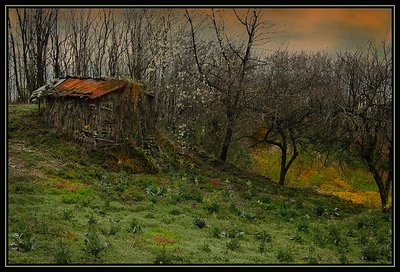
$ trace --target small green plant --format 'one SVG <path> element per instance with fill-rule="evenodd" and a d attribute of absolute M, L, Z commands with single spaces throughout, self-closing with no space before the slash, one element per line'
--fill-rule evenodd
<path fill-rule="evenodd" d="M 356 235 L 356 233 L 354 229 L 350 229 L 346 232 L 346 236 L 351 237 L 355 237 Z"/>
<path fill-rule="evenodd" d="M 320 216 L 324 215 L 325 211 L 325 208 L 323 206 L 319 205 L 317 206 L 315 206 L 313 210 L 313 211 L 316 216 Z"/>
<path fill-rule="evenodd" d="M 248 190 L 242 193 L 242 197 L 247 200 L 251 200 L 254 196 L 254 195 L 251 189 L 248 189 Z"/>
<path fill-rule="evenodd" d="M 272 238 L 271 234 L 270 234 L 265 230 L 261 230 L 263 231 L 259 231 L 255 233 L 255 239 L 262 242 L 272 242 Z"/>
<path fill-rule="evenodd" d="M 361 217 L 357 223 L 357 225 L 358 229 L 367 228 L 375 225 L 376 223 L 376 218 L 374 216 L 370 215 L 365 215 Z"/>
<path fill-rule="evenodd" d="M 284 263 L 288 263 L 293 262 L 293 258 L 294 260 L 292 253 L 287 249 L 279 249 L 276 254 L 276 257 L 279 262 Z"/>
<path fill-rule="evenodd" d="M 298 231 L 307 232 L 309 232 L 309 225 L 308 221 L 307 221 L 303 219 L 303 220 L 300 221 L 297 226 Z"/>
<path fill-rule="evenodd" d="M 256 220 L 256 215 L 253 213 L 249 211 L 244 211 L 241 213 L 241 217 L 245 218 L 247 220 L 252 221 Z"/>
<path fill-rule="evenodd" d="M 211 250 L 209 244 L 204 242 L 200 247 L 200 250 L 204 252 L 209 252 L 207 253 L 211 252 Z"/>
<path fill-rule="evenodd" d="M 10 246 L 14 250 L 23 252 L 27 252 L 33 250 L 35 247 L 36 242 L 34 238 L 30 232 L 26 230 L 25 230 L 20 233 L 13 233 L 11 236 L 13 240 L 13 241 Z"/>
<path fill-rule="evenodd" d="M 227 248 L 232 251 L 233 251 L 237 250 L 240 246 L 240 243 L 238 239 L 233 238 L 229 240 L 226 244 Z"/>
<path fill-rule="evenodd" d="M 97 219 L 94 215 L 94 214 L 91 213 L 88 219 L 88 225 L 93 225 L 98 224 L 98 220 Z"/>
<path fill-rule="evenodd" d="M 240 238 L 244 236 L 245 234 L 245 232 L 240 228 L 236 225 L 233 225 L 227 232 L 227 237 L 232 238 Z"/>
<path fill-rule="evenodd" d="M 223 197 L 226 198 L 231 198 L 233 195 L 233 191 L 229 189 L 223 189 L 222 192 L 221 191 Z"/>
<path fill-rule="evenodd" d="M 262 196 L 260 200 L 261 203 L 266 204 L 270 204 L 272 201 L 271 197 L 268 195 L 266 194 Z"/>
<path fill-rule="evenodd" d="M 371 241 L 364 246 L 363 245 L 362 252 L 362 256 L 361 258 L 367 261 L 375 262 L 376 261 L 380 258 L 381 252 L 380 248 L 378 246 L 375 242 Z"/>
<path fill-rule="evenodd" d="M 342 237 L 341 233 L 339 229 L 336 225 L 332 224 L 329 224 L 327 228 L 330 240 L 332 242 L 336 245 L 338 245 L 342 239 Z"/>
<path fill-rule="evenodd" d="M 215 238 L 219 238 L 217 239 L 224 237 L 223 235 L 222 237 L 222 233 L 223 233 L 220 228 L 216 227 L 213 227 L 210 232 L 211 236 Z"/>
<path fill-rule="evenodd" d="M 197 218 L 194 218 L 193 222 L 195 226 L 197 226 L 199 228 L 204 228 L 206 225 L 207 224 L 205 219 L 204 218 L 200 218 L 196 217 Z"/>
<path fill-rule="evenodd" d="M 169 214 L 174 215 L 178 215 L 182 214 L 182 211 L 181 210 L 174 208 L 176 209 L 172 209 L 169 213 Z"/>
<path fill-rule="evenodd" d="M 343 236 L 341 236 L 337 243 L 336 244 L 336 245 L 338 249 L 339 253 L 345 253 L 349 252 L 349 241 L 347 237 Z"/>
<path fill-rule="evenodd" d="M 141 232 L 143 227 L 136 218 L 132 218 L 132 219 L 129 226 L 128 231 L 132 233 L 136 233 Z"/>
<path fill-rule="evenodd" d="M 49 226 L 47 222 L 43 219 L 41 219 L 38 223 L 36 227 L 36 232 L 42 234 L 48 234 L 49 230 Z"/>
<path fill-rule="evenodd" d="M 163 247 L 155 252 L 154 255 L 153 263 L 156 264 L 173 264 L 175 257 L 172 253 L 166 250 L 165 246 L 163 246 Z"/>
<path fill-rule="evenodd" d="M 110 227 L 108 231 L 108 235 L 116 235 L 116 233 L 120 231 L 119 220 L 113 220 L 109 219 L 110 223 Z"/>
<path fill-rule="evenodd" d="M 296 235 L 290 238 L 290 240 L 292 240 L 300 244 L 303 244 L 304 242 L 304 238 L 299 234 L 301 233 L 297 233 Z"/>
<path fill-rule="evenodd" d="M 341 253 L 339 257 L 339 262 L 342 264 L 349 264 L 349 261 L 347 257 L 344 253 Z"/>
<path fill-rule="evenodd" d="M 321 257 L 316 251 L 316 249 L 314 245 L 311 245 L 308 250 L 308 256 L 306 258 L 308 263 L 313 264 L 319 264 L 321 261 Z"/>
<path fill-rule="evenodd" d="M 200 190 L 197 188 L 191 188 L 193 189 L 189 189 L 185 190 L 186 189 L 181 189 L 175 197 L 175 201 L 178 202 L 180 202 L 188 200 L 193 200 L 201 203 L 203 200 L 203 196 L 201 190 Z"/>
<path fill-rule="evenodd" d="M 236 215 L 241 215 L 241 212 L 237 205 L 235 203 L 231 203 L 229 207 L 230 212 Z"/>
<path fill-rule="evenodd" d="M 151 196 L 162 196 L 160 197 L 166 196 L 167 192 L 168 192 L 167 188 L 163 187 L 156 187 L 152 185 L 148 185 L 145 190 L 146 194 L 147 194 Z"/>
<path fill-rule="evenodd" d="M 69 220 L 73 219 L 74 216 L 73 215 L 72 210 L 68 210 L 64 209 L 63 212 L 63 220 L 71 221 Z"/>
<path fill-rule="evenodd" d="M 208 204 L 205 206 L 205 210 L 206 209 L 208 213 L 213 214 L 211 213 L 216 213 L 220 210 L 220 206 L 219 204 L 215 202 L 212 202 Z"/>
<path fill-rule="evenodd" d="M 258 249 L 260 253 L 264 253 L 266 250 L 266 243 L 263 241 L 261 241 L 259 245 Z"/>
<path fill-rule="evenodd" d="M 93 256 L 94 258 L 98 259 L 100 253 L 107 249 L 109 245 L 107 242 L 103 241 L 99 233 L 95 231 L 91 230 L 87 231 L 89 232 L 84 233 L 84 251 Z"/>
<path fill-rule="evenodd" d="M 119 193 L 123 193 L 125 191 L 128 186 L 128 182 L 127 177 L 125 171 L 121 170 L 116 181 L 115 187 L 115 191 Z"/>
<path fill-rule="evenodd" d="M 63 241 L 58 241 L 56 246 L 54 259 L 56 264 L 65 264 L 70 263 L 71 259 L 71 253 L 69 248 L 67 244 Z"/>

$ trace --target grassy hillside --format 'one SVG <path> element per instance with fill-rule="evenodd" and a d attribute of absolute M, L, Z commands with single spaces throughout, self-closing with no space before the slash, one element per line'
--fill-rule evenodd
<path fill-rule="evenodd" d="M 163 134 L 156 137 L 161 150 L 157 158 L 144 150 L 118 149 L 98 150 L 81 147 L 78 143 L 45 127 L 38 117 L 36 105 L 9 105 L 8 122 L 8 264 L 100 264 L 104 263 L 127 264 L 162 264 L 173 263 L 196 264 L 245 264 L 286 264 L 290 263 L 305 264 L 387 264 L 392 262 L 392 217 L 375 209 L 355 204 L 332 195 L 321 194 L 309 188 L 279 188 L 267 178 L 253 173 L 246 173 L 232 165 L 209 161 L 204 157 L 184 150 Z"/>

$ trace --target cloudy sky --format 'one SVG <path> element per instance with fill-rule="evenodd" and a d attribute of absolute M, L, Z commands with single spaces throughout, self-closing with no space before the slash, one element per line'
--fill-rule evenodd
<path fill-rule="evenodd" d="M 290 48 L 298 49 L 315 50 L 319 49 L 334 50 L 354 47 L 367 38 L 379 40 L 387 38 L 390 42 L 391 32 L 391 10 L 382 8 L 358 8 L 354 9 L 322 8 L 294 8 L 290 9 L 269 9 L 266 14 L 269 19 L 285 30 L 279 40 L 287 42 Z"/>
<path fill-rule="evenodd" d="M 285 8 L 279 8 L 267 7 L 264 11 L 264 18 L 275 24 L 274 30 L 278 30 L 279 34 L 272 42 L 263 46 L 267 49 L 275 49 L 283 45 L 291 50 L 324 50 L 332 52 L 343 49 L 355 48 L 367 39 L 372 39 L 378 41 L 385 39 L 390 41 L 392 30 L 392 26 L 391 9 L 386 7 L 374 8 L 308 8 L 304 7 L 298 8 L 293 7 Z M 240 25 L 237 22 L 232 9 L 228 9 L 220 10 L 220 14 L 224 19 L 226 23 L 227 29 L 231 28 L 232 33 L 241 33 Z M 206 13 L 210 14 L 210 10 L 196 8 L 191 10 L 192 14 L 201 13 Z M 116 14 L 122 14 L 124 8 L 116 10 Z M 92 14 L 99 12 L 99 9 L 92 9 Z M 10 16 L 15 18 L 15 12 L 11 11 Z M 184 12 L 184 8 L 180 8 L 178 13 Z M 160 9 L 161 13 L 167 9 Z M 237 9 L 239 13 L 244 10 Z"/>
<path fill-rule="evenodd" d="M 264 12 L 263 18 L 268 20 L 275 25 L 274 30 L 278 31 L 273 41 L 266 45 L 265 48 L 274 49 L 283 45 L 291 50 L 324 50 L 332 52 L 339 50 L 355 48 L 368 38 L 379 42 L 385 39 L 390 42 L 392 27 L 391 8 L 267 8 Z M 240 27 L 232 11 L 227 9 L 219 13 L 231 27 L 234 32 L 240 32 Z"/>

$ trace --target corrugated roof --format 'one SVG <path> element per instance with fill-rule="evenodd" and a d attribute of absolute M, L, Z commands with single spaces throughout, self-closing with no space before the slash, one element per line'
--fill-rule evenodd
<path fill-rule="evenodd" d="M 54 93 L 59 96 L 68 96 L 87 97 L 93 99 L 103 95 L 110 92 L 118 90 L 124 87 L 128 84 L 127 81 L 114 79 L 110 79 L 106 80 L 102 79 L 95 79 L 89 78 L 85 79 L 79 78 L 75 78 L 71 77 L 66 79 L 60 84 L 54 87 Z"/>

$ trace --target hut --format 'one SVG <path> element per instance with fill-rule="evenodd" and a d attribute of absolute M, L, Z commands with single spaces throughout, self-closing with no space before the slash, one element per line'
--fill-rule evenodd
<path fill-rule="evenodd" d="M 155 122 L 154 96 L 144 90 L 142 85 L 126 80 L 115 79 L 71 77 L 53 80 L 50 84 L 41 87 L 34 91 L 30 99 L 38 102 L 40 113 L 48 125 L 66 134 L 71 135 L 83 143 L 97 146 L 129 144 L 141 145 L 153 139 Z"/>

